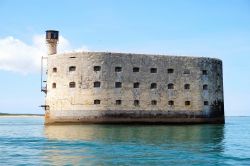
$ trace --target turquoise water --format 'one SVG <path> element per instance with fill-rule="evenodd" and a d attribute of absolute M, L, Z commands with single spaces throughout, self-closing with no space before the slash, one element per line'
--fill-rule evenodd
<path fill-rule="evenodd" d="M 22 117 L 0 117 L 0 165 L 102 165 L 145 165 L 143 166 L 163 165 L 250 165 L 250 117 L 226 117 L 226 125 L 182 125 L 178 126 L 158 125 L 135 125 L 67 125 L 43 126 L 43 118 L 39 117 L 30 117 L 26 118 Z"/>

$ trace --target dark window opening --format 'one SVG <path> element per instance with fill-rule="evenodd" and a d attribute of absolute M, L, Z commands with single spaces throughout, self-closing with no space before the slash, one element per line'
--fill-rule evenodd
<path fill-rule="evenodd" d="M 57 73 L 57 68 L 55 66 L 53 69 L 54 74 L 56 71 Z"/>
<path fill-rule="evenodd" d="M 190 105 L 190 101 L 185 101 L 185 105 L 188 106 L 186 105 Z"/>
<path fill-rule="evenodd" d="M 207 73 L 208 75 L 207 70 L 202 70 L 202 74 L 205 75 L 207 75 Z"/>
<path fill-rule="evenodd" d="M 134 67 L 133 70 L 133 72 L 139 72 L 140 68 L 139 70 L 139 67 Z"/>
<path fill-rule="evenodd" d="M 169 85 L 168 83 L 168 89 L 174 89 L 174 84 L 170 83 Z"/>
<path fill-rule="evenodd" d="M 168 105 L 173 106 L 174 105 L 174 101 L 170 100 L 169 102 L 168 100 Z"/>
<path fill-rule="evenodd" d="M 56 88 L 56 83 L 52 83 L 52 88 Z"/>
<path fill-rule="evenodd" d="M 134 88 L 139 88 L 140 83 L 139 82 L 135 82 L 134 84 Z"/>
<path fill-rule="evenodd" d="M 94 66 L 94 71 L 100 71 L 101 70 L 101 66 Z"/>
<path fill-rule="evenodd" d="M 157 73 L 157 68 L 151 68 L 150 71 L 152 73 Z"/>
<path fill-rule="evenodd" d="M 208 105 L 210 103 L 208 101 L 204 101 L 204 105 Z"/>
<path fill-rule="evenodd" d="M 115 72 L 121 72 L 122 71 L 122 67 L 115 67 Z"/>
<path fill-rule="evenodd" d="M 100 104 L 102 102 L 100 100 L 96 99 L 95 101 L 94 99 L 94 104 Z"/>
<path fill-rule="evenodd" d="M 75 82 L 70 82 L 69 85 L 70 88 L 75 88 Z"/>
<path fill-rule="evenodd" d="M 156 89 L 157 88 L 157 84 L 155 83 L 151 83 L 150 89 Z"/>
<path fill-rule="evenodd" d="M 74 57 L 68 57 L 72 59 L 76 58 L 77 57 L 72 56 Z"/>
<path fill-rule="evenodd" d="M 94 83 L 94 87 L 100 87 L 101 86 L 101 82 L 97 81 L 95 82 Z"/>
<path fill-rule="evenodd" d="M 170 69 L 172 68 L 168 69 L 168 73 L 173 73 L 174 71 L 174 69 Z"/>
<path fill-rule="evenodd" d="M 139 106 L 140 103 L 139 100 L 134 100 L 134 106 Z"/>
<path fill-rule="evenodd" d="M 115 82 L 115 88 L 121 88 L 122 87 L 122 83 L 120 82 Z"/>
<path fill-rule="evenodd" d="M 122 101 L 120 100 L 116 100 L 116 105 L 121 105 Z"/>
<path fill-rule="evenodd" d="M 70 66 L 69 69 L 70 73 L 71 72 L 76 70 L 76 67 L 74 66 Z"/>
<path fill-rule="evenodd" d="M 151 105 L 157 105 L 157 101 L 156 100 L 152 100 L 151 103 Z"/>
<path fill-rule="evenodd" d="M 190 84 L 185 84 L 184 87 L 184 89 L 190 89 Z"/>
<path fill-rule="evenodd" d="M 203 86 L 203 90 L 208 90 L 208 85 L 206 84 L 204 85 Z"/>
<path fill-rule="evenodd" d="M 183 73 L 184 74 L 190 74 L 190 70 L 186 69 L 185 69 Z"/>

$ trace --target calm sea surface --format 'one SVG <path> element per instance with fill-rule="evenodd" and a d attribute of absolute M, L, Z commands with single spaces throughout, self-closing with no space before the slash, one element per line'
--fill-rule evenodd
<path fill-rule="evenodd" d="M 0 117 L 0 165 L 96 165 L 147 165 L 151 166 L 156 165 L 232 165 L 236 166 L 241 165 L 250 165 L 250 117 L 226 117 L 226 125 L 181 125 L 177 126 L 159 125 L 144 126 L 140 125 L 67 125 L 43 126 L 43 117 Z"/>

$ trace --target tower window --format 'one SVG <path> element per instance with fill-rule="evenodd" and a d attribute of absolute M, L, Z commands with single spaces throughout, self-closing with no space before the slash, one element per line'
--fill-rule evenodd
<path fill-rule="evenodd" d="M 100 87 L 101 86 L 101 82 L 97 81 L 94 82 L 94 87 Z"/>
<path fill-rule="evenodd" d="M 169 102 L 168 100 L 168 105 L 173 106 L 174 105 L 174 101 L 170 100 Z"/>
<path fill-rule="evenodd" d="M 97 99 L 95 100 L 94 101 L 95 106 L 96 105 L 101 103 L 102 102 L 98 99 Z"/>
<path fill-rule="evenodd" d="M 185 101 L 185 105 L 187 106 L 190 105 L 190 101 Z"/>
<path fill-rule="evenodd" d="M 115 72 L 121 72 L 122 71 L 122 67 L 115 67 Z"/>
<path fill-rule="evenodd" d="M 52 83 L 52 88 L 56 88 L 56 83 Z"/>
<path fill-rule="evenodd" d="M 140 68 L 138 67 L 133 67 L 133 72 L 139 72 Z"/>
<path fill-rule="evenodd" d="M 70 73 L 71 72 L 76 70 L 76 66 L 70 66 L 69 69 Z"/>
<path fill-rule="evenodd" d="M 185 84 L 184 87 L 184 89 L 190 89 L 190 84 Z"/>
<path fill-rule="evenodd" d="M 57 72 L 57 68 L 55 66 L 52 71 L 55 73 Z"/>
<path fill-rule="evenodd" d="M 122 83 L 120 82 L 115 82 L 115 88 L 121 88 L 122 87 Z"/>
<path fill-rule="evenodd" d="M 174 89 L 174 84 L 170 83 L 168 85 L 168 89 Z"/>
<path fill-rule="evenodd" d="M 183 73 L 184 74 L 190 74 L 190 70 L 186 69 L 185 69 Z"/>
<path fill-rule="evenodd" d="M 168 69 L 168 73 L 174 73 L 174 69 L 170 68 Z"/>
<path fill-rule="evenodd" d="M 150 89 L 156 89 L 157 88 L 157 84 L 155 83 L 151 83 Z"/>
<path fill-rule="evenodd" d="M 70 82 L 69 85 L 70 88 L 75 88 L 75 82 Z"/>
<path fill-rule="evenodd" d="M 208 90 L 208 85 L 206 84 L 203 85 L 203 90 Z"/>
<path fill-rule="evenodd" d="M 204 101 L 204 105 L 208 105 L 210 103 L 208 101 Z"/>
<path fill-rule="evenodd" d="M 101 66 L 94 66 L 94 71 L 100 71 L 101 70 Z"/>
<path fill-rule="evenodd" d="M 116 100 L 116 105 L 121 105 L 122 103 L 122 101 L 120 100 Z"/>
<path fill-rule="evenodd" d="M 151 103 L 151 105 L 157 105 L 157 101 L 156 100 L 152 100 Z"/>
<path fill-rule="evenodd" d="M 134 88 L 139 88 L 140 83 L 139 82 L 135 82 L 134 84 Z"/>
<path fill-rule="evenodd" d="M 207 70 L 202 70 L 202 74 L 205 75 L 207 75 L 207 73 L 208 75 Z"/>
<path fill-rule="evenodd" d="M 157 73 L 157 68 L 151 68 L 150 71 L 152 73 Z"/>
<path fill-rule="evenodd" d="M 134 106 L 139 106 L 140 103 L 139 100 L 134 100 Z"/>

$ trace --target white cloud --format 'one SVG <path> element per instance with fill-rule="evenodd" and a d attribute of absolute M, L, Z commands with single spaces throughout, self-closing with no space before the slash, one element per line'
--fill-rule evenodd
<path fill-rule="evenodd" d="M 0 70 L 3 70 L 16 72 L 24 74 L 34 73 L 39 72 L 40 68 L 40 61 L 42 56 L 46 56 L 47 52 L 45 40 L 45 36 L 43 35 L 36 35 L 33 37 L 32 44 L 30 44 L 30 45 L 22 41 L 11 36 L 3 38 L 0 39 Z M 62 36 L 61 35 L 59 39 L 58 52 L 66 52 L 74 50 L 77 51 L 84 51 L 88 49 L 84 46 L 78 49 L 73 49 L 70 43 L 67 39 Z"/>

